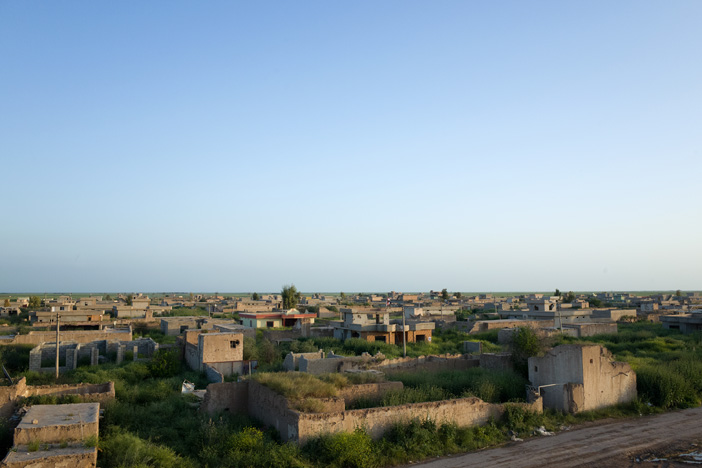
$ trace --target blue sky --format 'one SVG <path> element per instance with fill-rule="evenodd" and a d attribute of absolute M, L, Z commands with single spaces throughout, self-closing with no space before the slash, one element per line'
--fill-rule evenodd
<path fill-rule="evenodd" d="M 464 291 L 702 289 L 702 60 L 702 3 L 697 1 L 535 2 L 396 1 L 322 2 L 0 2 L 0 166 L 5 184 L 0 200 L 4 221 L 0 236 L 0 291 L 273 291 L 290 282 L 305 291 L 459 290 Z"/>

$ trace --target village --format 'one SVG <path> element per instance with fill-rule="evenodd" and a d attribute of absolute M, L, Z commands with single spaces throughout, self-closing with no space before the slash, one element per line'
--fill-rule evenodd
<path fill-rule="evenodd" d="M 702 330 L 702 295 L 681 292 L 640 295 L 629 293 L 472 294 L 450 292 L 362 294 L 302 294 L 293 286 L 284 286 L 281 292 L 270 294 L 151 294 L 6 296 L 0 311 L 0 350 L 5 380 L 0 388 L 0 405 L 7 450 L 2 467 L 96 466 L 123 466 L 139 460 L 119 461 L 127 446 L 134 456 L 154 457 L 152 451 L 177 461 L 173 466 L 226 466 L 254 466 L 256 447 L 274 447 L 282 466 L 374 466 L 457 452 L 556 432 L 585 416 L 615 408 L 636 412 L 698 405 L 701 387 L 691 388 L 687 395 L 666 393 L 664 375 L 634 348 L 636 343 L 664 343 L 674 352 L 668 361 L 686 363 L 695 352 L 681 349 Z M 433 452 L 413 455 L 411 450 L 386 460 L 374 451 L 378 444 L 395 444 L 409 432 L 429 427 L 438 433 L 450 429 L 463 438 Z M 139 433 L 139 420 L 124 415 L 125 410 L 162 418 L 166 401 L 188 418 L 188 428 L 167 429 L 152 421 L 148 434 Z M 342 458 L 350 454 L 328 452 L 333 438 L 366 447 L 351 461 Z M 241 448 L 207 446 L 213 430 L 233 444 L 255 444 Z M 200 433 L 199 443 L 182 439 L 188 432 Z M 670 346 L 671 336 L 680 336 L 678 349 Z M 206 454 L 187 443 L 209 447 Z"/>

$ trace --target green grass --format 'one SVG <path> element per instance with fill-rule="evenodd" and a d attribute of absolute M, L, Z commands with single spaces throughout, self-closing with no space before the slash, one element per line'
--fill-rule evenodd
<path fill-rule="evenodd" d="M 286 372 L 284 373 L 258 373 L 251 376 L 254 380 L 281 395 L 291 400 L 300 400 L 308 398 L 326 398 L 338 396 L 338 389 L 343 388 L 349 385 L 349 381 L 342 374 L 330 374 L 319 376 L 315 376 L 311 374 L 298 372 Z"/>

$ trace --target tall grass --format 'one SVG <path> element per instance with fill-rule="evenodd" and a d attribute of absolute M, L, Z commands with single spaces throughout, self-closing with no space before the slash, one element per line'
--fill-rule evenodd
<path fill-rule="evenodd" d="M 394 380 L 401 381 L 406 387 L 423 388 L 434 386 L 443 389 L 454 398 L 470 396 L 475 396 L 491 403 L 498 403 L 510 401 L 523 401 L 525 396 L 525 387 L 528 381 L 518 374 L 512 371 L 492 371 L 480 368 L 474 368 L 463 371 L 453 371 L 431 372 L 424 371 L 412 372 L 397 372 L 388 376 L 388 380 Z"/>
<path fill-rule="evenodd" d="M 287 372 L 285 373 L 262 373 L 254 374 L 253 379 L 263 385 L 291 400 L 301 400 L 307 398 L 325 398 L 337 396 L 339 388 L 343 388 L 349 384 L 348 380 L 343 376 L 339 374 L 331 374 L 325 377 L 318 377 L 307 373 L 295 372 Z"/>

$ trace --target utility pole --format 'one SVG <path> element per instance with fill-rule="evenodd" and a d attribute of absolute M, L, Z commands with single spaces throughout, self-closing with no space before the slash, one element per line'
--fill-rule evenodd
<path fill-rule="evenodd" d="M 55 373 L 55 377 L 58 381 L 59 375 L 59 357 L 60 353 L 59 336 L 60 323 L 59 325 L 60 318 L 60 314 L 57 310 L 56 321 L 56 350 Z"/>
<path fill-rule="evenodd" d="M 403 307 L 402 315 L 402 319 L 403 347 L 403 357 L 406 358 L 406 331 L 405 312 Z"/>

